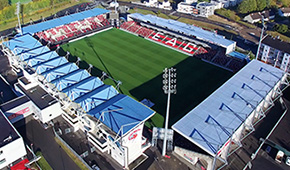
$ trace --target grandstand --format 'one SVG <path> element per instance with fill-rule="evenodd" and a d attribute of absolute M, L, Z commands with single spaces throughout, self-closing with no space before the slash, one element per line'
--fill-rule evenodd
<path fill-rule="evenodd" d="M 73 22 L 66 25 L 56 26 L 58 27 L 50 28 L 50 29 L 35 33 L 39 38 L 44 40 L 49 43 L 54 44 L 56 43 L 59 44 L 63 41 L 67 41 L 74 38 L 81 36 L 79 35 L 83 36 L 85 34 L 91 33 L 105 28 L 110 27 L 108 20 L 104 18 L 103 14 L 100 15 L 86 18 L 82 20 L 76 21 Z"/>
<path fill-rule="evenodd" d="M 192 39 L 194 39 L 199 42 L 203 42 L 213 44 L 215 44 L 226 49 L 225 51 L 226 53 L 227 54 L 235 50 L 236 43 L 233 41 L 225 39 L 223 36 L 218 35 L 214 32 L 209 31 L 202 29 L 202 28 L 187 24 L 177 21 L 169 19 L 165 19 L 152 15 L 144 15 L 137 13 L 136 13 L 129 15 L 129 19 L 130 18 L 137 21 L 141 23 L 141 25 L 148 26 L 146 27 L 151 28 L 162 31 L 169 31 L 172 33 L 176 33 L 177 35 L 181 35 L 188 36 Z"/>
<path fill-rule="evenodd" d="M 22 31 L 24 34 L 27 33 L 34 35 L 41 40 L 44 40 L 44 43 L 55 44 L 60 44 L 82 36 L 96 32 L 111 27 L 108 20 L 106 16 L 110 11 L 103 9 L 94 8 L 96 9 L 92 9 L 76 13 L 59 18 L 51 19 L 53 20 L 46 21 L 36 24 L 31 25 L 24 27 Z"/>
<path fill-rule="evenodd" d="M 235 47 L 235 42 L 228 40 L 223 37 L 218 35 L 215 33 L 202 29 L 198 27 L 184 24 L 176 21 L 163 19 L 155 16 L 138 14 L 135 13 L 130 15 L 128 21 L 123 23 L 120 28 L 123 30 L 145 38 L 147 39 L 164 45 L 188 55 L 191 55 L 218 66 L 231 71 L 236 72 L 242 68 L 247 62 L 242 61 L 238 60 L 233 57 L 229 57 L 231 53 L 237 54 L 237 52 L 232 52 Z"/>
<path fill-rule="evenodd" d="M 29 31 L 51 43 L 60 43 L 60 41 L 67 41 L 73 33 L 80 31 L 84 33 L 90 29 L 108 24 L 104 16 L 107 11 L 100 9 L 93 9 L 81 13 L 72 14 L 78 17 L 67 16 L 22 28 L 26 33 L 1 44 L 3 51 L 9 58 L 11 64 L 22 69 L 24 76 L 17 86 L 17 90 L 22 93 L 29 95 L 36 89 L 40 92 L 42 88 L 48 93 L 38 97 L 50 96 L 58 101 L 63 111 L 56 111 L 73 127 L 75 131 L 79 129 L 86 133 L 91 144 L 103 152 L 108 151 L 115 160 L 125 168 L 145 151 L 150 146 L 142 135 L 143 131 L 144 122 L 154 115 L 154 111 L 130 97 L 120 93 L 112 86 L 104 84 L 98 77 L 92 77 L 89 71 L 80 69 L 77 64 L 68 62 L 67 56 L 60 56 L 56 51 L 52 51 L 28 33 Z M 41 113 L 41 107 L 40 111 L 36 113 L 44 123 L 52 120 L 55 116 Z M 47 105 L 53 104 L 48 101 Z M 83 26 L 78 28 L 77 24 Z"/>
<path fill-rule="evenodd" d="M 274 105 L 274 101 L 281 97 L 283 91 L 289 84 L 288 79 L 287 81 L 288 74 L 278 69 L 256 60 L 253 60 L 201 103 L 189 112 L 172 126 L 173 130 L 179 134 L 185 139 L 192 143 L 192 147 L 186 149 L 179 146 L 175 146 L 176 153 L 188 160 L 188 156 L 193 160 L 201 160 L 205 161 L 207 165 L 207 169 L 221 168 L 227 165 L 227 157 L 237 150 L 241 146 L 241 141 L 254 131 L 256 123 L 265 117 L 268 109 L 269 109 Z M 191 161 L 187 161 L 193 164 L 197 162 Z"/>

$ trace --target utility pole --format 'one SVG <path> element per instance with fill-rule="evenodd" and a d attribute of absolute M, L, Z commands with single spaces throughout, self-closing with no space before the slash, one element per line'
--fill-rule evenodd
<path fill-rule="evenodd" d="M 176 93 L 176 69 L 174 68 L 169 68 L 171 69 L 165 68 L 163 72 L 164 72 L 163 77 L 163 89 L 165 94 L 168 94 L 167 103 L 166 117 L 165 124 L 165 132 L 164 136 L 163 145 L 162 156 L 165 156 L 166 152 L 167 137 L 168 125 L 169 117 L 170 101 L 170 97 L 171 93 L 177 94 Z"/>

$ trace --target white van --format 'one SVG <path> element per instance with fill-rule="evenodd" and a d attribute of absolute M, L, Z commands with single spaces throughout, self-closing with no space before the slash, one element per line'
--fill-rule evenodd
<path fill-rule="evenodd" d="M 279 150 L 276 156 L 275 161 L 278 161 L 276 162 L 281 163 L 284 156 L 284 152 L 280 150 Z"/>

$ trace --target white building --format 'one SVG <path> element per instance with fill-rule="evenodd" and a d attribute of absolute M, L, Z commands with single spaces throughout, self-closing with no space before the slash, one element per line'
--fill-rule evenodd
<path fill-rule="evenodd" d="M 144 2 L 146 6 L 151 7 L 158 7 L 158 0 L 149 0 Z"/>
<path fill-rule="evenodd" d="M 178 2 L 177 8 L 177 12 L 179 12 L 189 14 L 196 14 L 196 15 L 198 14 L 198 10 L 196 8 L 197 3 L 190 3 L 184 2 L 180 2 L 179 4 Z"/>
<path fill-rule="evenodd" d="M 158 5 L 158 8 L 169 10 L 173 9 L 172 8 L 171 3 L 168 1 L 164 1 Z"/>
<path fill-rule="evenodd" d="M 214 15 L 215 5 L 210 3 L 205 2 L 202 2 L 198 3 L 196 7 L 198 10 L 199 16 L 206 17 L 210 17 L 208 16 Z"/>
<path fill-rule="evenodd" d="M 176 146 L 174 151 L 191 164 L 195 164 L 197 160 L 208 162 L 206 169 L 215 169 L 214 168 L 221 169 L 228 164 L 227 158 L 236 151 L 243 146 L 241 141 L 254 131 L 255 129 L 254 125 L 266 116 L 265 112 L 274 105 L 274 101 L 282 96 L 282 91 L 289 85 L 288 76 L 285 72 L 276 68 L 256 60 L 253 60 L 244 67 L 224 84 L 172 126 L 172 129 L 185 138 L 188 142 L 194 144 L 199 149 L 194 151 L 194 147 L 189 150 Z M 202 150 L 208 154 L 201 153 L 200 149 Z"/>
<path fill-rule="evenodd" d="M 273 66 L 281 69 L 285 71 L 286 72 L 290 72 L 289 59 L 290 61 L 290 44 L 281 40 L 278 38 L 274 38 L 268 35 L 262 40 L 262 42 L 259 51 L 258 59 L 264 62 Z"/>
<path fill-rule="evenodd" d="M 164 0 L 161 4 L 158 0 L 147 0 L 149 1 L 144 1 L 144 3 L 138 2 L 131 2 L 139 5 L 144 5 L 148 7 L 161 8 L 159 9 L 171 10 L 172 8 L 171 4 L 168 0 Z"/>
<path fill-rule="evenodd" d="M 207 17 L 213 15 L 214 15 L 214 10 L 219 8 L 222 4 L 217 2 L 216 3 L 212 3 L 202 2 L 198 3 L 190 0 L 186 0 L 188 1 L 180 2 L 177 6 L 177 12 L 185 13 L 188 14 L 192 14 L 203 17 Z"/>
<path fill-rule="evenodd" d="M 27 155 L 25 147 L 22 137 L 20 135 L 7 118 L 1 110 L 0 111 L 0 129 L 1 127 L 0 134 L 0 169 L 7 167 L 13 166 L 13 165 L 21 160 Z"/>
<path fill-rule="evenodd" d="M 211 3 L 214 2 L 221 3 L 222 8 L 228 8 L 232 6 L 238 5 L 242 0 L 212 0 Z"/>
<path fill-rule="evenodd" d="M 224 8 L 224 4 L 222 2 L 218 1 L 211 0 L 211 2 L 210 3 L 214 5 L 214 9 L 216 9 L 214 10 Z"/>

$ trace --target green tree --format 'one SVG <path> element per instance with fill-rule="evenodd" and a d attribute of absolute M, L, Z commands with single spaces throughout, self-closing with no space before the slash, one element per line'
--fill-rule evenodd
<path fill-rule="evenodd" d="M 244 14 L 252 12 L 256 10 L 257 9 L 257 5 L 256 0 L 244 0 L 239 4 L 238 8 L 238 12 Z"/>
<path fill-rule="evenodd" d="M 290 0 L 281 0 L 281 2 L 284 7 L 288 7 L 290 4 Z"/>
<path fill-rule="evenodd" d="M 280 33 L 286 33 L 288 30 L 288 26 L 284 24 L 276 24 L 273 28 L 274 30 Z"/>
<path fill-rule="evenodd" d="M 263 11 L 267 6 L 267 0 L 256 0 L 257 8 L 256 10 L 259 11 Z"/>
<path fill-rule="evenodd" d="M 3 8 L 9 6 L 9 0 L 0 0 L 0 10 L 5 9 Z"/>

